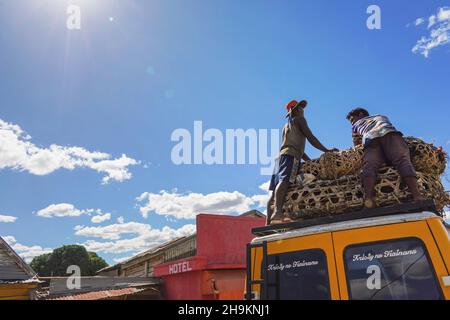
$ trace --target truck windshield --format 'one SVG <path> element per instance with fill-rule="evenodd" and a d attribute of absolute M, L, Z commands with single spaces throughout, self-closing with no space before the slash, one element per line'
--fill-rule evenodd
<path fill-rule="evenodd" d="M 311 250 L 299 251 L 270 255 L 267 256 L 267 299 L 272 300 L 326 300 L 330 299 L 329 279 L 327 269 L 327 263 L 325 253 L 319 249 L 313 249 Z"/>
<path fill-rule="evenodd" d="M 344 255 L 350 299 L 379 300 L 412 300 L 443 299 L 425 247 L 420 239 L 408 238 L 351 246 L 345 250 Z"/>

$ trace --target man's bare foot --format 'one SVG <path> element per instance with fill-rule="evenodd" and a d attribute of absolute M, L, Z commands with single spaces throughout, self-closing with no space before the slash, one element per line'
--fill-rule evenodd
<path fill-rule="evenodd" d="M 291 219 L 292 218 L 286 217 L 282 219 L 283 223 L 290 223 L 295 221 Z"/>
<path fill-rule="evenodd" d="M 364 201 L 364 207 L 368 209 L 371 209 L 376 207 L 376 204 L 374 200 L 375 199 L 367 198 Z"/>
<path fill-rule="evenodd" d="M 413 198 L 413 202 L 417 202 L 426 201 L 427 199 L 426 197 L 422 195 L 419 195 Z"/>
<path fill-rule="evenodd" d="M 270 223 L 271 225 L 275 224 L 279 224 L 283 223 L 284 217 L 282 214 L 277 214 L 277 213 L 271 218 Z"/>

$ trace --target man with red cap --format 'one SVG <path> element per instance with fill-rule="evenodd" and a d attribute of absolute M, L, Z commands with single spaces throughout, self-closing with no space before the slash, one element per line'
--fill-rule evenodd
<path fill-rule="evenodd" d="M 306 100 L 299 102 L 293 100 L 286 105 L 288 122 L 283 129 L 283 138 L 280 150 L 280 155 L 276 162 L 269 189 L 272 193 L 267 208 L 267 224 L 274 224 L 286 222 L 290 222 L 290 219 L 283 216 L 283 206 L 290 184 L 294 182 L 297 174 L 301 159 L 306 161 L 311 159 L 305 153 L 305 145 L 307 140 L 316 148 L 324 152 L 339 151 L 336 149 L 328 149 L 313 135 L 304 116 L 304 110 L 308 104 Z M 272 208 L 272 203 L 274 203 L 274 211 Z"/>

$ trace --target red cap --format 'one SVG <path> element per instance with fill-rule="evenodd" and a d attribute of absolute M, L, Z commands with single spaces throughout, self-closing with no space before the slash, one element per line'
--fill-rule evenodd
<path fill-rule="evenodd" d="M 291 101 L 286 105 L 286 109 L 288 112 L 292 110 L 296 105 L 297 107 L 298 101 L 294 100 L 293 100 Z"/>

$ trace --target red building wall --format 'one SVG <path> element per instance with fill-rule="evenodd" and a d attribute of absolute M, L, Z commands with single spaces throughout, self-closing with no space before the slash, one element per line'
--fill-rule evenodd
<path fill-rule="evenodd" d="M 201 214 L 197 216 L 197 255 L 207 257 L 208 264 L 246 264 L 245 252 L 246 244 L 250 242 L 255 236 L 250 232 L 252 228 L 264 226 L 265 219 L 252 217 L 238 217 Z"/>
<path fill-rule="evenodd" d="M 179 260 L 159 265 L 154 268 L 154 275 L 163 279 L 163 295 L 165 299 L 174 300 L 235 299 L 242 299 L 244 290 L 245 282 L 246 246 L 254 237 L 251 232 L 252 228 L 263 226 L 265 222 L 265 218 L 249 217 L 237 217 L 217 215 L 202 214 L 197 216 L 197 256 Z"/>
<path fill-rule="evenodd" d="M 164 299 L 171 300 L 197 300 L 202 299 L 202 275 L 203 271 L 199 270 L 191 272 L 171 275 L 169 276 L 163 277 L 163 281 L 162 286 L 163 287 L 162 294 Z"/>

